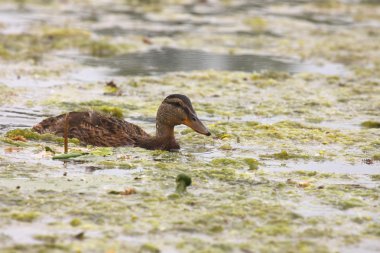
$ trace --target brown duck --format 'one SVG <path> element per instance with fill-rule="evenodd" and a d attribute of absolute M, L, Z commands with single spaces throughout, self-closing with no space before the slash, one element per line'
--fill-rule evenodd
<path fill-rule="evenodd" d="M 151 136 L 138 126 L 118 118 L 102 114 L 94 111 L 80 112 L 71 112 L 54 117 L 47 118 L 33 127 L 33 130 L 39 133 L 51 133 L 62 136 L 65 129 L 65 124 L 68 129 L 68 137 L 80 139 L 81 143 L 86 145 L 118 147 L 119 146 L 134 146 L 149 149 L 174 150 L 181 148 L 174 137 L 174 127 L 182 124 L 186 125 L 197 132 L 208 136 L 211 135 L 209 131 L 198 118 L 193 108 L 190 100 L 187 96 L 179 94 L 172 94 L 165 98 L 158 109 L 156 119 L 156 132 L 155 136 Z"/>

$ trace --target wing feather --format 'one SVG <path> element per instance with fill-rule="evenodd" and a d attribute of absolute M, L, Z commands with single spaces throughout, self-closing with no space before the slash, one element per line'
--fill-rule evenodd
<path fill-rule="evenodd" d="M 134 145 L 139 138 L 150 137 L 143 129 L 133 124 L 120 119 L 92 111 L 87 112 L 72 112 L 68 113 L 69 133 L 69 138 L 76 138 L 80 140 L 82 144 L 100 146 L 123 146 Z M 38 133 L 52 133 L 63 137 L 66 113 L 55 117 L 47 118 L 32 128 Z"/>

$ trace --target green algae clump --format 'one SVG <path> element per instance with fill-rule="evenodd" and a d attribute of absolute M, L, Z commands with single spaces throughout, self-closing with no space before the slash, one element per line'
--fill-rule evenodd
<path fill-rule="evenodd" d="M 150 243 L 146 243 L 142 245 L 139 252 L 154 253 L 159 253 L 161 252 L 159 248 L 158 248 L 154 245 Z"/>
<path fill-rule="evenodd" d="M 227 158 L 216 158 L 212 160 L 211 163 L 212 166 L 237 166 L 241 164 L 237 161 L 233 159 Z"/>
<path fill-rule="evenodd" d="M 83 153 L 85 152 L 79 153 L 80 152 L 76 152 L 74 153 L 70 153 L 57 155 L 52 157 L 53 160 L 63 160 L 67 159 L 74 158 L 88 154 L 89 153 Z"/>
<path fill-rule="evenodd" d="M 186 188 L 192 184 L 192 178 L 187 175 L 182 173 L 178 175 L 176 179 L 177 186 L 176 187 L 176 193 L 181 194 L 185 193 L 186 192 Z"/>
<path fill-rule="evenodd" d="M 109 156 L 113 154 L 113 149 L 110 147 L 98 147 L 96 148 L 89 153 L 96 156 L 103 156 L 101 157 Z"/>
<path fill-rule="evenodd" d="M 366 122 L 362 122 L 361 125 L 362 127 L 369 128 L 380 128 L 380 122 L 374 121 L 364 121 Z"/>
<path fill-rule="evenodd" d="M 255 160 L 257 159 L 251 158 L 245 158 L 244 161 L 249 167 L 249 170 L 257 170 L 259 167 L 259 161 Z"/>
<path fill-rule="evenodd" d="M 120 53 L 127 53 L 136 49 L 133 45 L 131 45 L 118 43 L 120 44 L 116 44 L 112 43 L 111 42 L 104 38 L 101 39 L 88 42 L 84 47 L 84 48 L 88 48 L 89 53 L 93 56 L 98 57 L 108 57 L 116 55 Z"/>
<path fill-rule="evenodd" d="M 70 223 L 71 226 L 76 227 L 82 224 L 81 220 L 77 218 L 75 218 L 71 220 Z"/>
<path fill-rule="evenodd" d="M 64 143 L 64 139 L 63 137 L 59 137 L 55 135 L 46 133 L 47 134 L 40 134 L 31 130 L 32 129 L 16 129 L 8 131 L 4 136 L 10 139 L 20 136 L 24 137 L 25 139 L 37 141 L 48 141 L 55 142 L 59 144 L 63 144 Z M 81 142 L 77 139 L 75 138 L 71 138 L 67 140 L 69 141 L 69 142 L 77 145 Z"/>
<path fill-rule="evenodd" d="M 12 219 L 24 222 L 31 222 L 38 218 L 40 215 L 39 213 L 33 212 L 15 212 L 17 213 L 12 213 L 11 216 Z"/>
<path fill-rule="evenodd" d="M 351 199 L 346 199 L 338 202 L 338 205 L 341 210 L 345 210 L 357 207 L 361 207 L 365 205 L 365 203 L 361 200 L 357 198 L 349 198 Z"/>
<path fill-rule="evenodd" d="M 123 119 L 123 110 L 117 107 L 107 106 L 103 105 L 105 106 L 95 107 L 94 109 L 99 111 L 103 113 L 105 113 L 118 118 L 121 119 Z"/>
<path fill-rule="evenodd" d="M 266 155 L 261 155 L 261 157 L 266 158 L 272 158 L 280 160 L 297 159 L 305 159 L 310 158 L 309 156 L 305 155 L 292 154 L 287 152 L 286 150 L 282 150 L 281 152 L 277 153 L 270 154 Z"/>

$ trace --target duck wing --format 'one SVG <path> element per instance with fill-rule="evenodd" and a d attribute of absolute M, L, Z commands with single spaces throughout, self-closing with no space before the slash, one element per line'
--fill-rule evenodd
<path fill-rule="evenodd" d="M 136 125 L 117 118 L 92 111 L 86 112 L 72 112 L 54 117 L 47 118 L 33 127 L 33 130 L 39 133 L 52 133 L 56 135 L 63 136 L 66 116 L 67 114 L 68 126 L 68 138 L 76 138 L 80 140 L 82 144 L 98 146 L 114 146 L 112 147 L 122 146 L 135 145 L 137 141 L 142 138 L 151 137 L 145 131 Z"/>

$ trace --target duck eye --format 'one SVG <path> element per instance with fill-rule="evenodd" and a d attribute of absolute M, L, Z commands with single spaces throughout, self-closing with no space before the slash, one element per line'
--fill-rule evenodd
<path fill-rule="evenodd" d="M 191 117 L 192 121 L 196 121 L 197 120 L 195 116 L 193 116 Z"/>

